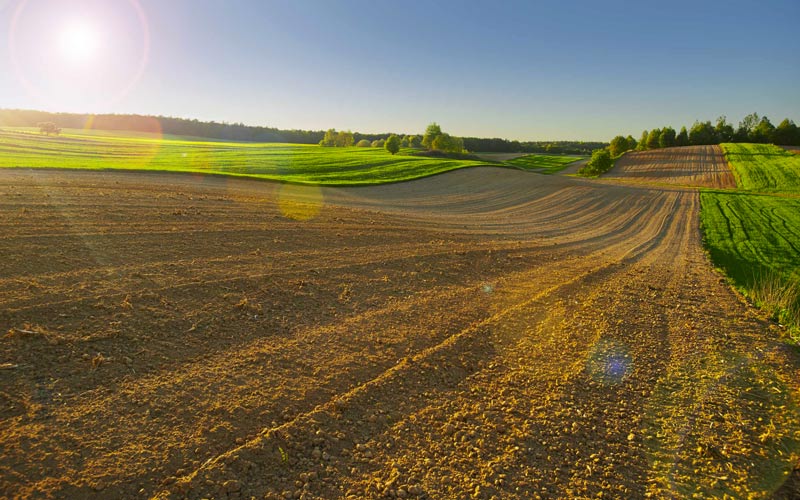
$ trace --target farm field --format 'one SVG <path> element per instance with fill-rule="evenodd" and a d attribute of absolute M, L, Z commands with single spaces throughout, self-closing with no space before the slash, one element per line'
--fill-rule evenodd
<path fill-rule="evenodd" d="M 766 144 L 722 144 L 721 148 L 734 171 L 737 179 L 737 186 L 743 190 L 776 193 L 800 193 L 800 157 L 779 147 Z"/>
<path fill-rule="evenodd" d="M 29 130 L 0 129 L 0 167 L 137 170 L 170 171 L 240 176 L 305 184 L 338 185 L 363 185 L 402 181 L 437 174 L 456 169 L 488 164 L 484 161 L 432 158 L 408 155 L 414 150 L 406 149 L 393 156 L 382 148 L 324 148 L 314 145 L 204 141 L 146 134 L 132 135 L 125 133 L 67 130 L 61 136 L 47 137 Z"/>
<path fill-rule="evenodd" d="M 720 146 L 690 146 L 678 148 L 669 148 L 641 151 L 629 152 L 616 161 L 614 168 L 602 177 L 652 183 L 665 183 L 686 186 L 717 188 L 736 188 L 736 181 L 728 166 Z"/>
<path fill-rule="evenodd" d="M 550 155 L 532 154 L 512 159 L 506 161 L 506 163 L 519 167 L 545 174 L 551 174 L 560 172 L 573 163 L 587 159 L 583 156 Z"/>
<path fill-rule="evenodd" d="M 735 282 L 747 289 L 752 289 L 757 279 L 769 270 L 779 275 L 786 281 L 799 281 L 800 275 L 800 199 L 740 193 L 714 192 L 705 192 L 701 194 L 703 225 L 713 261 L 725 269 Z"/>
<path fill-rule="evenodd" d="M 800 459 L 800 353 L 780 340 L 777 327 L 758 318 L 719 278 L 704 255 L 699 228 L 700 193 L 692 189 L 623 185 L 489 167 L 460 170 L 401 184 L 342 188 L 284 185 L 237 178 L 148 172 L 0 169 L 0 325 L 5 335 L 0 338 L 0 497 L 41 498 L 316 498 L 516 498 L 677 497 L 767 497 L 780 488 Z M 797 474 L 776 495 L 790 499 L 798 490 Z"/>
<path fill-rule="evenodd" d="M 735 192 L 709 191 L 701 195 L 702 217 L 705 236 L 713 261 L 731 277 L 735 285 L 777 320 L 790 326 L 796 333 L 800 326 L 800 222 L 800 198 L 796 197 L 800 189 L 800 158 L 776 146 L 757 144 L 723 144 L 722 147 L 735 173 L 740 189 Z M 754 191 L 762 194 L 752 194 L 747 191 Z"/>

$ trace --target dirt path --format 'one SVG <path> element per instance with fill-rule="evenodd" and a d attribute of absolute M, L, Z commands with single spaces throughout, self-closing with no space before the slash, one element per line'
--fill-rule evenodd
<path fill-rule="evenodd" d="M 667 148 L 645 151 L 627 153 L 615 163 L 614 168 L 603 178 L 616 178 L 632 181 L 653 182 L 689 186 L 720 188 L 732 188 L 736 186 L 735 179 L 719 146 L 686 146 L 688 147 Z"/>
<path fill-rule="evenodd" d="M 273 184 L 206 177 L 125 173 L 0 171 L 0 329 L 10 332 L 0 340 L 0 409 L 0 497 L 41 498 L 251 498 L 492 498 L 619 497 L 769 494 L 781 485 L 800 455 L 800 354 L 779 341 L 777 328 L 754 317 L 710 268 L 700 245 L 696 192 L 605 185 L 574 179 L 484 167 L 397 185 L 350 189 L 282 188 Z"/>

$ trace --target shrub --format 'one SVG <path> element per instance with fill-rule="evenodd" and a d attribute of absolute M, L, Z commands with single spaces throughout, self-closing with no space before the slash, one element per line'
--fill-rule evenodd
<path fill-rule="evenodd" d="M 595 150 L 592 154 L 591 158 L 585 166 L 579 170 L 578 174 L 584 176 L 597 176 L 610 170 L 614 164 L 610 151 L 605 148 L 603 149 Z"/>
<path fill-rule="evenodd" d="M 371 146 L 371 142 L 370 141 L 366 139 L 362 139 L 355 145 L 358 147 L 369 147 Z"/>

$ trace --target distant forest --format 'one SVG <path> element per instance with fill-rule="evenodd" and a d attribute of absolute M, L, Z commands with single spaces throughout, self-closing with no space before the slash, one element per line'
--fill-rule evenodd
<path fill-rule="evenodd" d="M 66 113 L 55 113 L 31 110 L 0 109 L 0 126 L 15 127 L 34 127 L 43 122 L 53 122 L 60 128 L 89 128 L 103 130 L 145 132 L 235 141 L 296 143 L 301 144 L 318 144 L 325 135 L 325 131 L 294 130 L 283 130 L 271 127 L 251 126 L 240 123 L 223 123 L 171 117 L 122 114 L 101 114 L 97 115 Z M 520 152 L 562 154 L 590 154 L 593 150 L 605 147 L 609 143 L 574 141 L 520 141 L 495 138 L 483 138 L 465 137 L 463 140 L 465 149 L 476 152 Z M 361 140 L 375 141 L 387 139 L 392 133 L 367 134 L 356 132 L 352 134 L 356 143 Z"/>

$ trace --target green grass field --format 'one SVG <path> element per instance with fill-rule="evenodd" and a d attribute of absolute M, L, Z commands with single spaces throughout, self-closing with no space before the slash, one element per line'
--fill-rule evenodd
<path fill-rule="evenodd" d="M 702 191 L 701 196 L 701 216 L 706 244 L 713 262 L 723 270 L 740 290 L 775 319 L 790 325 L 796 337 L 800 329 L 800 196 L 800 158 L 772 145 L 749 144 L 723 144 L 723 149 L 737 179 L 738 190 L 734 191 Z"/>
<path fill-rule="evenodd" d="M 150 134 L 105 133 L 101 132 L 86 133 L 79 130 L 65 130 L 58 137 L 46 137 L 32 130 L 6 130 L 0 130 L 0 167 L 98 169 L 148 170 L 201 173 L 241 176 L 306 184 L 345 185 L 363 185 L 396 182 L 428 176 L 461 168 L 493 164 L 484 161 L 432 158 L 408 155 L 412 150 L 402 150 L 395 156 L 380 148 L 323 148 L 316 145 L 284 144 L 264 144 L 199 140 L 174 137 L 163 138 Z"/>
<path fill-rule="evenodd" d="M 764 144 L 722 144 L 721 146 L 736 178 L 738 189 L 762 192 L 800 192 L 800 155 L 794 154 L 776 146 Z"/>
<path fill-rule="evenodd" d="M 549 174 L 557 173 L 565 168 L 570 164 L 586 158 L 582 156 L 559 156 L 551 155 L 534 154 L 506 161 L 506 163 L 529 170 L 537 171 L 538 173 Z"/>

